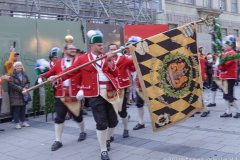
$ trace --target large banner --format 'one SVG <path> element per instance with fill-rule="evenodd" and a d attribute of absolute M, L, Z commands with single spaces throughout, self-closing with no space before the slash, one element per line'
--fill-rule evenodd
<path fill-rule="evenodd" d="M 132 36 L 138 36 L 142 38 L 143 39 L 144 39 L 151 36 L 164 32 L 168 30 L 168 24 L 145 24 L 143 25 L 125 25 L 124 28 L 124 42 L 127 42 L 128 38 Z"/>
<path fill-rule="evenodd" d="M 130 48 L 137 71 L 145 99 L 148 105 L 150 113 L 152 125 L 154 131 L 169 126 L 186 118 L 189 117 L 196 112 L 204 109 L 201 97 L 202 95 L 200 69 L 197 51 L 196 36 L 196 24 L 192 23 L 187 25 L 181 26 L 177 28 L 151 37 L 132 45 Z"/>

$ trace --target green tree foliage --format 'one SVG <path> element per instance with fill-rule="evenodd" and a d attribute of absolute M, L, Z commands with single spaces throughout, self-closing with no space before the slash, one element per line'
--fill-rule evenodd
<path fill-rule="evenodd" d="M 221 54 L 222 52 L 223 47 L 222 42 L 222 38 L 221 27 L 220 23 L 219 23 L 217 18 L 216 17 L 213 21 L 213 24 L 211 29 L 210 32 L 212 36 L 212 48 L 213 54 Z"/>
<path fill-rule="evenodd" d="M 32 110 L 34 114 L 35 115 L 40 112 L 40 99 L 39 88 L 38 88 L 34 90 L 33 93 L 33 99 L 32 106 Z M 34 84 L 37 85 L 37 82 Z"/>
<path fill-rule="evenodd" d="M 50 82 L 48 83 L 44 86 L 45 88 L 45 114 L 52 113 L 54 109 L 53 110 L 54 100 L 54 90 L 51 83 Z"/>

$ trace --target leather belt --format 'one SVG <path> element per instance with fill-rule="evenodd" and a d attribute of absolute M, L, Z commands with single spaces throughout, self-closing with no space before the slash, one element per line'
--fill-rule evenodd
<path fill-rule="evenodd" d="M 101 85 L 104 85 L 111 84 L 111 81 L 99 81 L 100 86 Z"/>

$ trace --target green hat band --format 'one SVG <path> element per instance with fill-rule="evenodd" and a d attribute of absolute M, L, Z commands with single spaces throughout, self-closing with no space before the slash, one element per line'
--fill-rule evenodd
<path fill-rule="evenodd" d="M 92 36 L 89 40 L 90 45 L 91 44 L 98 43 L 103 43 L 103 41 L 104 41 L 102 36 L 98 35 L 96 35 Z"/>
<path fill-rule="evenodd" d="M 54 57 L 58 55 L 57 52 L 51 52 L 49 56 L 52 57 Z"/>

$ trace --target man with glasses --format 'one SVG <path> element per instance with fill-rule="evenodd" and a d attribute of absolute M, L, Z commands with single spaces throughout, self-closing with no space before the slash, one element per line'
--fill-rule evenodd
<path fill-rule="evenodd" d="M 76 95 L 78 91 L 80 85 L 80 81 L 78 81 L 80 75 L 76 74 L 74 77 L 64 80 L 65 81 L 58 80 L 55 86 L 55 101 L 54 108 L 56 112 L 55 123 L 55 141 L 50 150 L 55 151 L 62 147 L 62 136 L 64 125 L 65 118 L 68 111 L 72 113 L 73 113 L 73 119 L 78 123 L 81 132 L 79 136 L 78 141 L 82 141 L 86 139 L 86 135 L 83 118 L 82 113 L 79 108 L 79 112 L 78 114 L 74 114 L 66 103 L 70 101 L 76 104 L 77 98 L 76 100 Z M 72 44 L 67 44 L 64 48 L 63 58 L 57 61 L 55 65 L 47 72 L 43 75 L 43 77 L 48 78 L 52 76 L 56 75 L 62 72 L 66 69 L 70 67 L 78 57 L 76 55 L 76 49 L 74 45 Z M 75 107 L 80 107 L 80 103 L 77 105 Z"/>

